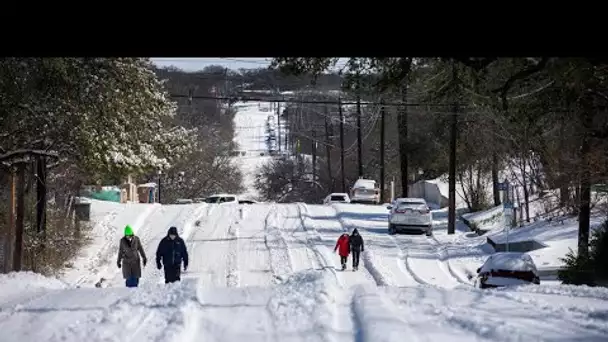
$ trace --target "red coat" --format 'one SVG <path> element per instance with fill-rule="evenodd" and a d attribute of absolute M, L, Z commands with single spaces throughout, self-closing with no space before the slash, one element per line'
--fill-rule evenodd
<path fill-rule="evenodd" d="M 344 257 L 348 256 L 350 252 L 350 248 L 349 237 L 348 235 L 342 235 L 337 241 L 334 251 L 338 249 L 339 255 Z"/>

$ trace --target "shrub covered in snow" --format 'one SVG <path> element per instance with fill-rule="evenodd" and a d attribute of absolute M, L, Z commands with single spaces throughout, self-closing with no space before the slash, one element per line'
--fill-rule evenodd
<path fill-rule="evenodd" d="M 608 285 L 608 219 L 598 228 L 592 232 L 588 257 L 574 253 L 572 250 L 562 260 L 566 265 L 558 274 L 560 280 L 567 284 L 582 285 L 580 284 L 593 285 Z"/>

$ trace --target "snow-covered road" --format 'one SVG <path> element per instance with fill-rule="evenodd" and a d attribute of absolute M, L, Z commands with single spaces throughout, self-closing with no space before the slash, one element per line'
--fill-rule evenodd
<path fill-rule="evenodd" d="M 97 223 L 91 232 L 92 242 L 59 281 L 29 273 L 0 275 L 0 341 L 240 341 L 321 341 L 325 342 L 440 341 L 608 341 L 608 289 L 553 285 L 546 285 L 490 290 L 474 289 L 461 269 L 455 267 L 446 256 L 456 248 L 468 249 L 467 245 L 452 243 L 468 237 L 464 233 L 448 236 L 439 210 L 434 213 L 436 224 L 433 235 L 387 235 L 387 210 L 383 206 L 288 204 L 262 203 L 250 205 L 220 204 L 160 205 L 132 204 L 126 205 L 93 201 L 93 217 Z M 162 274 L 154 265 L 155 250 L 170 226 L 176 226 L 189 247 L 190 265 L 179 284 L 164 284 Z M 144 269 L 139 289 L 125 288 L 121 272 L 116 265 L 117 242 L 126 223 L 131 224 L 143 243 L 149 262 Z M 338 255 L 332 251 L 340 234 L 357 227 L 366 243 L 359 270 L 353 272 L 350 259 L 347 271 L 340 271 Z M 264 157 L 258 156 L 264 142 L 255 133 L 240 131 L 236 136 L 247 155 L 240 157 L 249 193 L 253 197 L 253 169 Z M 269 112 L 260 111 L 258 104 L 239 105 L 240 110 L 235 119 L 237 127 L 261 127 Z M 105 278 L 105 288 L 93 287 L 100 278 Z"/>
<path fill-rule="evenodd" d="M 179 284 L 161 284 L 162 278 L 152 264 L 145 269 L 140 288 L 126 289 L 116 267 L 107 288 L 97 289 L 92 284 L 80 282 L 81 288 L 34 275 L 14 275 L 0 277 L 0 286 L 15 291 L 9 295 L 0 296 L 0 341 L 132 341 L 241 341 L 402 341 L 405 336 L 414 341 L 489 341 L 568 340 L 605 341 L 608 334 L 608 290 L 546 285 L 519 288 L 482 291 L 460 282 L 441 258 L 441 230 L 435 232 L 439 239 L 405 235 L 389 236 L 382 228 L 381 213 L 377 207 L 354 205 L 329 206 L 296 204 L 260 204 L 244 206 L 243 219 L 236 205 L 202 205 L 162 206 L 148 213 L 139 230 L 151 260 L 159 238 L 166 234 L 166 225 L 177 225 L 186 240 L 190 253 L 190 268 Z M 335 240 L 345 229 L 350 230 L 356 224 L 365 240 L 366 248 L 359 271 L 340 271 L 338 257 L 333 252 Z M 26 289 L 19 289 L 21 282 L 30 284 Z M 193 225 L 196 220 L 202 221 L 199 227 Z"/>

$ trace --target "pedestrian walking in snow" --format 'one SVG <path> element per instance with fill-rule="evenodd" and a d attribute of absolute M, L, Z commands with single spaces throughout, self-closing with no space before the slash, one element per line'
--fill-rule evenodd
<path fill-rule="evenodd" d="M 118 268 L 122 268 L 123 277 L 126 281 L 126 287 L 138 287 L 140 276 L 141 278 L 141 266 L 140 262 L 142 259 L 144 268 L 148 260 L 147 259 L 139 237 L 135 236 L 131 227 L 127 225 L 124 230 L 124 237 L 120 239 L 119 246 L 118 257 L 117 264 Z"/>
<path fill-rule="evenodd" d="M 353 263 L 353 269 L 354 271 L 358 270 L 359 261 L 360 257 L 360 253 L 364 251 L 364 242 L 361 236 L 356 228 L 355 228 L 349 238 L 350 245 L 350 249 L 352 253 Z"/>
<path fill-rule="evenodd" d="M 156 254 L 156 259 L 157 267 L 159 270 L 164 267 L 164 271 L 165 283 L 172 283 L 177 281 L 181 281 L 181 263 L 183 262 L 184 271 L 186 271 L 188 267 L 188 252 L 184 240 L 178 236 L 177 227 L 170 227 L 167 236 L 160 241 Z"/>
<path fill-rule="evenodd" d="M 345 270 L 348 257 L 348 256 L 350 252 L 349 235 L 345 233 L 341 235 L 337 241 L 334 251 L 335 253 L 337 249 L 340 256 L 340 257 L 342 268 L 342 270 Z"/>

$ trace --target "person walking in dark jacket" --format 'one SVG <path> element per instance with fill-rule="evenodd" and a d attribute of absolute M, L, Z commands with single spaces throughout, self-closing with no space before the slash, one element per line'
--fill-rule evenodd
<path fill-rule="evenodd" d="M 157 267 L 159 270 L 164 267 L 164 271 L 165 283 L 172 283 L 177 281 L 181 281 L 180 275 L 181 273 L 180 269 L 182 261 L 184 265 L 184 271 L 186 271 L 188 267 L 188 252 L 184 240 L 178 236 L 177 227 L 170 227 L 167 236 L 163 238 L 159 244 L 156 254 L 156 259 Z"/>
<path fill-rule="evenodd" d="M 350 236 L 349 240 L 350 244 L 350 249 L 352 254 L 353 264 L 353 269 L 354 271 L 358 270 L 359 261 L 360 253 L 364 251 L 364 242 L 361 236 L 356 228 L 355 228 Z"/>

